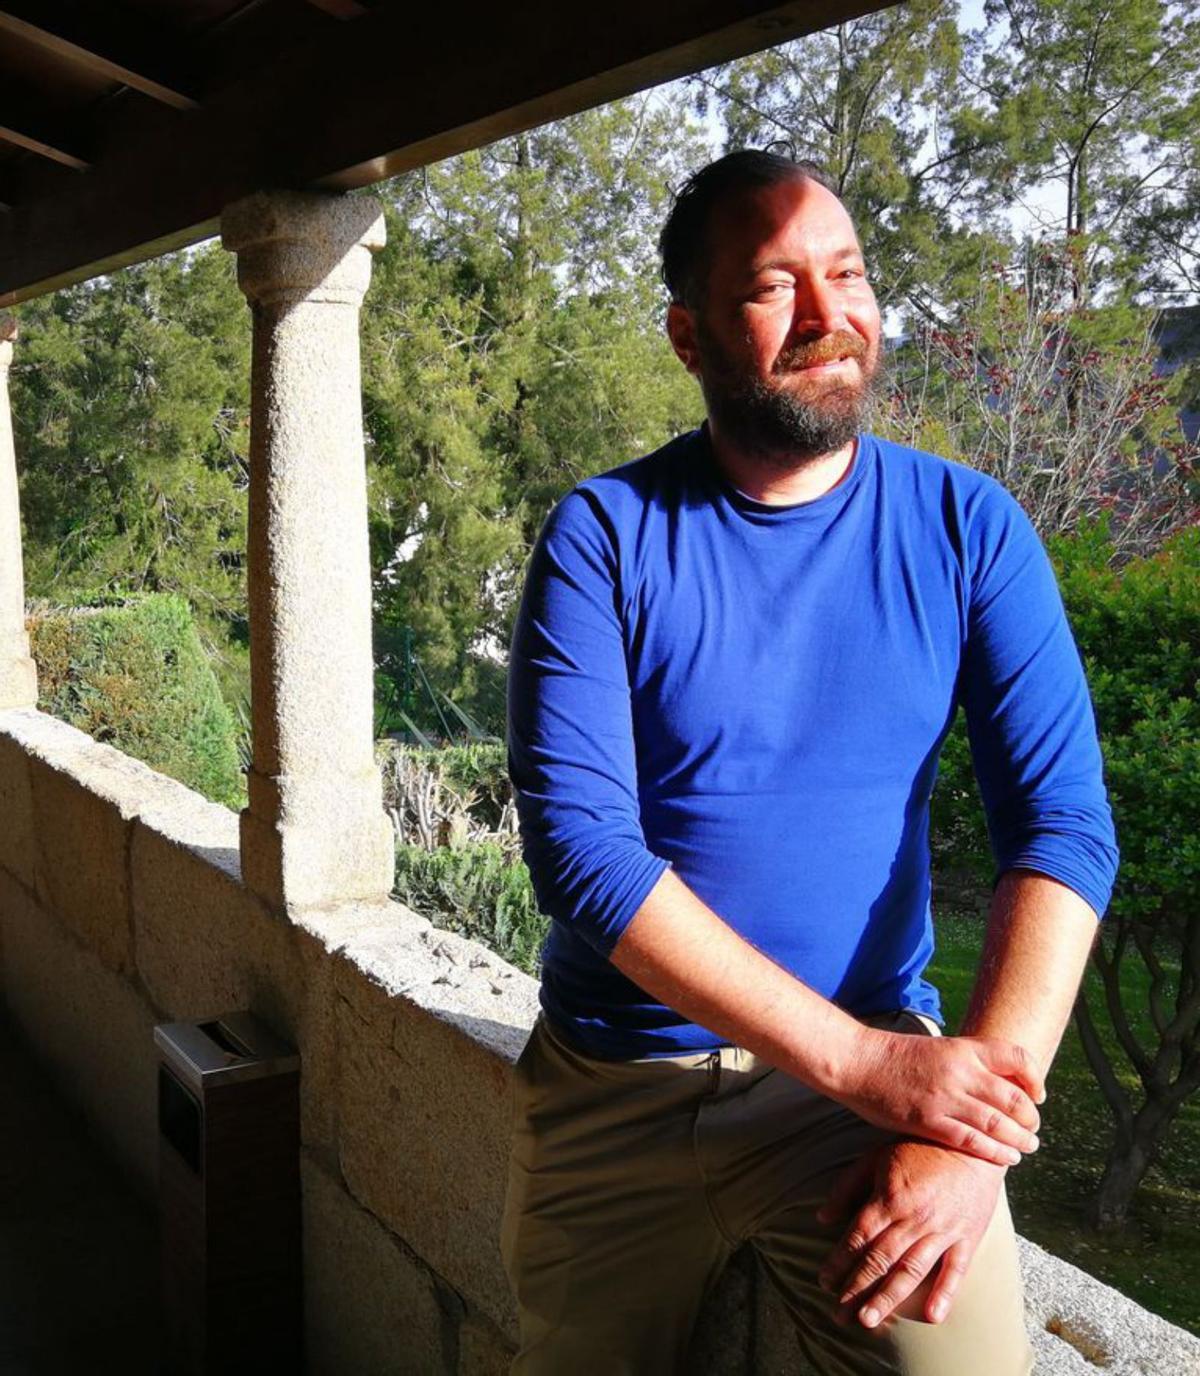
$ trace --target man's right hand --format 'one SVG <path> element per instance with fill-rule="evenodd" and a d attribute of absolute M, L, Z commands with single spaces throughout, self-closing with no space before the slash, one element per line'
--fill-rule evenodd
<path fill-rule="evenodd" d="M 895 1033 L 864 1026 L 857 1050 L 846 1062 L 837 1082 L 826 1092 L 870 1123 L 909 1137 L 923 1138 L 999 1165 L 1017 1165 L 1022 1153 L 1036 1150 L 1040 1118 L 1035 1104 L 1045 1101 L 1044 1079 L 1032 1056 L 1017 1044 L 993 1038 L 971 1036 L 939 1037 Z"/>
<path fill-rule="evenodd" d="M 907 1137 L 918 1137 L 1002 1165 L 1016 1164 L 1022 1150 L 1034 1150 L 1039 1117 L 1033 1102 L 1045 1100 L 1042 1074 L 1029 1052 L 1010 1042 L 984 1037 L 938 1037 L 889 1032 L 867 1026 L 794 977 L 735 933 L 669 869 L 663 873 L 614 946 L 609 959 L 627 978 L 664 1004 L 856 1112 L 867 1121 Z"/>

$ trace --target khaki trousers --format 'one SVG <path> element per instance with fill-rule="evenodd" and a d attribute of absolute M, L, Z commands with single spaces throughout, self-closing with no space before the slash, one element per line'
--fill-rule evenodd
<path fill-rule="evenodd" d="M 1004 1192 L 946 1321 L 939 1325 L 896 1316 L 875 1330 L 832 1322 L 835 1300 L 817 1284 L 818 1270 L 846 1224 L 819 1225 L 814 1216 L 842 1169 L 890 1136 L 739 1047 L 666 1058 L 607 1061 L 582 1055 L 540 1015 L 513 1074 L 513 1141 L 501 1241 L 503 1260 L 518 1305 L 521 1334 L 511 1376 L 666 1376 L 685 1372 L 688 1342 L 706 1294 L 739 1244 L 750 1243 L 794 1319 L 799 1345 L 817 1371 L 835 1376 L 893 1373 L 915 1376 L 1029 1376 L 1034 1362 L 1026 1335 L 1015 1238 Z M 911 1012 L 869 1019 L 892 1030 L 928 1034 L 930 1028 Z"/>

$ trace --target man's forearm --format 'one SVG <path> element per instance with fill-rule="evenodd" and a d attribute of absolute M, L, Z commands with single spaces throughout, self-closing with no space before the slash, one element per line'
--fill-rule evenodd
<path fill-rule="evenodd" d="M 1017 1042 L 1033 1055 L 1043 1072 L 1048 1070 L 1061 1041 L 1098 928 L 1097 916 L 1091 907 L 1070 888 L 1033 871 L 1014 869 L 1003 874 L 994 893 L 978 975 L 962 1029 L 963 1033 L 999 1037 Z"/>
<path fill-rule="evenodd" d="M 669 869 L 661 877 L 619 939 L 610 956 L 612 963 L 642 988 L 689 1019 L 748 1050 L 809 1085 L 828 1091 L 834 1089 L 843 1066 L 852 1059 L 864 1029 L 860 1023 L 789 973 L 742 938 Z"/>
<path fill-rule="evenodd" d="M 669 870 L 664 872 L 623 932 L 609 956 L 615 966 L 662 1003 L 888 1130 L 909 1132 L 997 1163 L 1012 1164 L 1037 1145 L 1031 1131 L 1038 1119 L 1032 1100 L 1043 1093 L 1040 1071 L 1019 1045 L 987 1037 L 923 1038 L 872 1028 L 857 1021 L 749 944 Z"/>

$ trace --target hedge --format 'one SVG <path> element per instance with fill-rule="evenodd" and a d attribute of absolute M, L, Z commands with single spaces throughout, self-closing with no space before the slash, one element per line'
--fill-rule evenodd
<path fill-rule="evenodd" d="M 38 668 L 39 708 L 169 775 L 211 799 L 236 809 L 244 805 L 244 784 L 238 755 L 236 722 L 222 698 L 185 598 L 172 594 L 146 594 L 115 605 L 33 611 L 28 620 L 31 651 Z"/>

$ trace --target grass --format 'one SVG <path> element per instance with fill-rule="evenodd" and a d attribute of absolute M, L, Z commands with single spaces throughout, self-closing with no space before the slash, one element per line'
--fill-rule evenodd
<path fill-rule="evenodd" d="M 1122 1234 L 1098 1234 L 1082 1227 L 1083 1207 L 1098 1183 L 1111 1133 L 1111 1116 L 1089 1068 L 1072 1021 L 1068 1027 L 1048 1082 L 1048 1100 L 1042 1108 L 1041 1149 L 1007 1175 L 1009 1197 L 1018 1231 L 1051 1252 L 1092 1273 L 1148 1309 L 1200 1335 L 1200 1101 L 1187 1102 L 1171 1128 L 1160 1159 L 1143 1180 Z M 948 1030 L 954 1031 L 965 1010 L 976 972 L 983 933 L 983 919 L 946 913 L 937 919 L 937 953 L 926 975 L 941 991 Z M 1136 962 L 1121 977 L 1126 1009 L 1145 1009 L 1145 976 Z M 1094 1013 L 1101 1009 L 1099 979 L 1089 967 L 1087 983 Z M 1133 1075 L 1119 1072 L 1124 1085 L 1136 1094 L 1138 1083 Z M 1144 1012 L 1134 1022 L 1145 1035 L 1150 1023 Z"/>

